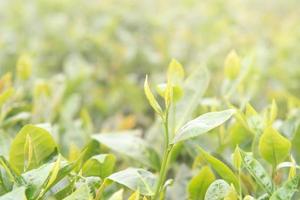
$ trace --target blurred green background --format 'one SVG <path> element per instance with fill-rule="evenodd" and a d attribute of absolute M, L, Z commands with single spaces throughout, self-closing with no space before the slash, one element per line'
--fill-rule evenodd
<path fill-rule="evenodd" d="M 222 97 L 221 89 L 224 80 L 223 66 L 224 60 L 231 49 L 235 49 L 241 58 L 250 60 L 251 69 L 250 78 L 246 79 L 243 95 L 257 107 L 264 105 L 275 97 L 283 98 L 286 96 L 294 98 L 300 97 L 300 69 L 299 65 L 300 51 L 300 2 L 296 0 L 283 1 L 235 0 L 226 1 L 220 0 L 201 1 L 193 0 L 151 0 L 124 0 L 120 1 L 110 0 L 38 0 L 34 1 L 14 0 L 1 0 L 0 5 L 0 61 L 1 77 L 8 72 L 15 73 L 18 60 L 25 55 L 26 59 L 21 62 L 32 64 L 32 73 L 29 79 L 25 81 L 13 75 L 13 85 L 18 88 L 16 100 L 18 106 L 5 116 L 12 116 L 21 111 L 31 115 L 20 119 L 29 122 L 58 124 L 58 132 L 70 132 L 71 137 L 78 137 L 74 132 L 79 131 L 81 126 L 88 126 L 88 132 L 97 132 L 101 130 L 129 129 L 149 126 L 153 119 L 153 114 L 143 94 L 142 86 L 146 74 L 150 74 L 154 84 L 162 81 L 169 62 L 173 57 L 182 63 L 186 71 L 190 72 L 198 66 L 206 66 L 212 75 L 206 97 Z M 78 138 L 73 140 L 79 142 Z"/>

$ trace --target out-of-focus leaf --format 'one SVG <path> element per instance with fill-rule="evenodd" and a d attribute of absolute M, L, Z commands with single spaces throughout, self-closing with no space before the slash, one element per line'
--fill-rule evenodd
<path fill-rule="evenodd" d="M 91 200 L 90 190 L 89 189 L 87 184 L 82 184 L 77 190 L 67 197 L 62 200 Z"/>
<path fill-rule="evenodd" d="M 210 77 L 207 69 L 203 67 L 199 68 L 196 68 L 188 77 L 185 81 L 183 85 L 183 89 L 184 93 L 182 98 L 178 102 L 175 106 L 175 112 L 172 112 L 168 115 L 170 115 L 171 122 L 171 126 L 175 130 L 171 130 L 174 132 L 178 130 L 181 126 L 189 120 L 190 120 L 195 109 L 198 105 L 199 101 L 204 94 L 208 86 L 209 80 Z"/>
<path fill-rule="evenodd" d="M 108 177 L 108 179 L 118 183 L 127 187 L 134 191 L 138 191 L 143 195 L 145 195 L 150 196 L 154 194 L 154 191 L 156 183 L 156 176 L 155 176 L 150 172 L 143 169 L 135 168 L 129 168 L 122 171 L 113 174 Z"/>
<path fill-rule="evenodd" d="M 273 190 L 273 184 L 271 179 L 269 175 L 268 175 L 266 171 L 260 163 L 249 153 L 243 152 L 241 149 L 240 152 L 242 159 L 243 163 L 243 167 L 245 167 L 250 174 L 256 181 L 259 186 L 265 191 L 269 194 L 272 194 Z"/>
<path fill-rule="evenodd" d="M 140 195 L 139 191 L 134 192 L 133 195 L 132 193 L 128 199 L 129 200 L 139 200 L 140 199 Z"/>
<path fill-rule="evenodd" d="M 223 200 L 227 195 L 230 191 L 230 185 L 225 181 L 221 179 L 214 181 L 208 188 L 204 199 L 207 200 Z"/>
<path fill-rule="evenodd" d="M 123 191 L 124 193 L 123 189 L 122 189 L 118 191 L 113 194 L 109 199 L 110 200 L 123 200 Z"/>
<path fill-rule="evenodd" d="M 294 194 L 298 189 L 298 185 L 300 176 L 298 175 L 284 183 L 283 185 L 274 192 L 270 198 L 270 200 L 291 200 Z"/>
<path fill-rule="evenodd" d="M 44 129 L 38 127 L 33 125 L 25 125 L 21 130 L 14 139 L 11 145 L 9 156 L 9 160 L 12 166 L 19 172 L 24 172 L 26 166 L 28 171 L 29 170 L 37 167 L 44 163 L 52 154 L 56 152 L 57 147 L 55 142 L 49 132 Z M 26 160 L 27 155 L 28 151 L 25 146 L 29 145 L 32 156 L 30 160 Z M 30 144 L 26 143 L 30 137 Z"/>
<path fill-rule="evenodd" d="M 187 123 L 182 127 L 178 130 L 172 143 L 176 143 L 182 141 L 192 138 L 207 132 L 219 126 L 229 119 L 235 112 L 235 110 L 231 109 L 227 110 L 226 110 L 218 112 L 214 112 L 206 113 Z"/>
<path fill-rule="evenodd" d="M 32 72 L 32 61 L 28 54 L 24 54 L 22 55 L 21 55 L 17 62 L 17 67 L 16 65 L 17 71 L 17 75 L 20 80 L 26 80 L 31 76 Z"/>
<path fill-rule="evenodd" d="M 241 62 L 240 59 L 235 50 L 232 50 L 227 56 L 224 63 L 224 71 L 227 78 L 231 79 L 235 79 L 239 74 L 241 66 Z"/>
<path fill-rule="evenodd" d="M 168 83 L 169 81 L 171 85 L 175 85 L 179 84 L 183 81 L 184 77 L 184 70 L 182 66 L 177 60 L 173 59 L 172 60 L 169 65 L 168 70 L 167 77 L 168 75 Z"/>
<path fill-rule="evenodd" d="M 189 195 L 189 199 L 192 200 L 203 200 L 205 196 L 206 191 L 210 185 L 215 179 L 215 177 L 213 173 L 208 166 L 204 166 L 197 175 L 193 177 L 189 183 L 188 187 Z"/>
<path fill-rule="evenodd" d="M 230 168 L 222 162 L 205 151 L 201 148 L 200 147 L 198 148 L 201 154 L 207 163 L 209 163 L 212 167 L 223 179 L 229 183 L 234 185 L 237 189 L 239 186 L 239 182 L 236 176 Z"/>
<path fill-rule="evenodd" d="M 114 155 L 112 154 L 100 154 L 92 157 L 84 164 L 82 170 L 82 174 L 85 176 L 98 176 L 102 178 L 103 179 L 110 175 L 113 171 L 115 165 L 116 159 Z"/>
<path fill-rule="evenodd" d="M 108 147 L 116 152 L 120 153 L 140 162 L 155 169 L 159 169 L 159 158 L 157 154 L 154 149 L 153 149 L 143 140 L 140 137 L 136 136 L 137 131 L 123 131 L 125 132 L 113 133 L 109 133 L 97 134 L 92 136 L 93 139 Z"/>
<path fill-rule="evenodd" d="M 27 193 L 29 196 L 33 197 L 37 195 L 41 188 L 48 178 L 50 174 L 52 169 L 53 169 L 54 163 L 49 163 L 51 164 L 45 164 L 40 167 L 36 169 L 31 170 L 23 174 L 22 175 L 28 186 Z"/>
<path fill-rule="evenodd" d="M 283 136 L 273 128 L 272 127 L 268 127 L 264 132 L 261 137 L 259 143 L 259 150 L 263 158 L 273 165 L 274 166 L 283 161 L 288 155 L 290 151 L 291 147 L 291 142 Z"/>
<path fill-rule="evenodd" d="M 26 188 L 24 187 L 18 187 L 20 188 L 16 188 L 11 191 L 12 192 L 7 193 L 4 195 L 0 197 L 0 200 L 27 200 L 27 198 L 25 192 Z"/>
<path fill-rule="evenodd" d="M 11 87 L 5 90 L 5 91 L 0 94 L 0 109 L 6 101 L 13 95 L 15 91 L 14 88 Z"/>

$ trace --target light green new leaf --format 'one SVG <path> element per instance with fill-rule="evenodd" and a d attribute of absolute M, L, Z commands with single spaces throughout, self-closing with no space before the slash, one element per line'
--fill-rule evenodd
<path fill-rule="evenodd" d="M 266 171 L 260 163 L 256 160 L 254 158 L 250 153 L 247 153 L 240 150 L 241 157 L 242 159 L 243 167 L 245 167 L 250 174 L 256 181 L 259 186 L 265 191 L 269 194 L 271 194 L 273 191 L 273 185 L 272 181 L 270 177 Z"/>
<path fill-rule="evenodd" d="M 241 65 L 241 63 L 240 59 L 235 50 L 232 50 L 227 56 L 224 63 L 224 71 L 227 78 L 231 79 L 235 79 L 238 75 L 240 71 Z"/>
<path fill-rule="evenodd" d="M 123 189 L 122 189 L 118 191 L 113 194 L 109 199 L 110 200 L 123 200 Z"/>
<path fill-rule="evenodd" d="M 239 183 L 238 179 L 232 170 L 226 165 L 221 161 L 211 155 L 199 147 L 200 148 L 198 148 L 206 162 L 208 162 L 212 167 L 219 175 L 221 177 L 226 181 L 231 184 L 231 183 L 237 188 L 239 187 Z"/>
<path fill-rule="evenodd" d="M 138 131 L 123 131 L 125 132 L 112 133 L 108 133 L 96 134 L 92 136 L 92 138 L 116 152 L 120 153 L 129 157 L 146 165 L 155 169 L 159 169 L 159 158 L 156 152 L 143 140 L 139 137 L 137 135 Z"/>
<path fill-rule="evenodd" d="M 299 175 L 292 178 L 292 179 L 286 182 L 279 188 L 273 193 L 270 199 L 271 200 L 291 200 L 294 194 L 297 190 L 300 176 Z"/>
<path fill-rule="evenodd" d="M 271 127 L 267 127 L 269 128 L 266 128 L 260 139 L 259 144 L 259 151 L 263 158 L 274 166 L 283 161 L 288 155 L 290 151 L 291 147 L 291 142 L 283 136 L 273 128 Z"/>
<path fill-rule="evenodd" d="M 236 147 L 234 152 L 232 156 L 233 164 L 235 168 L 239 170 L 241 168 L 242 160 L 239 149 L 240 148 Z"/>
<path fill-rule="evenodd" d="M 57 159 L 52 169 L 51 174 L 48 181 L 46 188 L 49 188 L 55 181 L 59 172 L 62 158 L 63 157 L 59 154 Z"/>
<path fill-rule="evenodd" d="M 150 172 L 143 169 L 135 168 L 129 168 L 122 171 L 113 174 L 108 177 L 108 179 L 118 183 L 127 187 L 134 191 L 138 191 L 141 193 L 140 194 L 149 196 L 154 194 L 154 191 L 156 183 L 156 176 L 155 176 Z"/>
<path fill-rule="evenodd" d="M 275 99 L 273 99 L 272 102 L 270 110 L 269 119 L 269 120 L 270 126 L 276 118 L 277 117 L 278 109 Z"/>
<path fill-rule="evenodd" d="M 162 115 L 163 112 L 159 104 L 152 93 L 148 83 L 148 77 L 147 75 L 144 83 L 144 91 L 147 98 L 150 104 L 157 114 Z"/>
<path fill-rule="evenodd" d="M 167 77 L 168 75 L 168 81 L 173 87 L 173 85 L 177 85 L 181 83 L 183 81 L 184 77 L 184 70 L 182 66 L 177 60 L 173 59 L 172 60 L 169 65 L 168 70 Z"/>
<path fill-rule="evenodd" d="M 197 175 L 192 178 L 188 185 L 189 199 L 190 200 L 203 200 L 205 196 L 205 194 L 209 186 L 215 179 L 215 177 L 213 173 L 209 167 L 208 166 L 204 166 Z"/>
<path fill-rule="evenodd" d="M 84 165 L 82 169 L 82 174 L 85 176 L 97 176 L 103 179 L 110 175 L 113 171 L 115 165 L 116 159 L 114 155 L 112 154 L 102 154 L 94 156 L 87 161 Z"/>
<path fill-rule="evenodd" d="M 206 113 L 187 123 L 182 127 L 178 130 L 172 143 L 176 143 L 182 141 L 192 138 L 207 132 L 219 126 L 229 119 L 235 112 L 235 110 L 231 109 L 226 110 L 217 112 L 212 112 Z"/>
<path fill-rule="evenodd" d="M 26 188 L 24 187 L 18 187 L 20 188 L 16 188 L 11 191 L 12 192 L 7 193 L 4 195 L 0 197 L 0 200 L 27 200 L 27 198 L 25 192 Z"/>
<path fill-rule="evenodd" d="M 214 181 L 209 187 L 205 195 L 205 200 L 223 200 L 231 190 L 230 185 L 225 181 L 221 179 Z"/>
<path fill-rule="evenodd" d="M 48 131 L 39 127 L 32 125 L 25 125 L 21 130 L 16 136 L 12 142 L 9 154 L 9 161 L 16 171 L 20 173 L 25 171 L 25 167 L 27 171 L 37 167 L 44 163 L 46 159 L 48 159 L 52 154 L 56 152 L 57 147 L 54 140 Z"/>
<path fill-rule="evenodd" d="M 63 199 L 64 200 L 92 200 L 92 198 L 90 192 L 90 191 L 87 184 L 84 184 L 82 185 L 70 195 Z"/>

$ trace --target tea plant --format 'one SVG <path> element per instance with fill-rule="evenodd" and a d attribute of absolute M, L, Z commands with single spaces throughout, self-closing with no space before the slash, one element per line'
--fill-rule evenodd
<path fill-rule="evenodd" d="M 81 149 L 70 147 L 67 155 L 64 149 L 64 145 L 57 143 L 57 138 L 54 133 L 56 129 L 48 124 L 27 124 L 13 137 L 10 145 L 2 150 L 8 149 L 8 153 L 0 156 L 0 200 L 19 199 L 37 200 L 48 199 L 114 200 L 126 199 L 160 200 L 164 199 L 217 200 L 244 200 L 259 199 L 284 200 L 296 198 L 299 179 L 297 160 L 299 156 L 297 144 L 300 120 L 298 110 L 299 100 L 287 96 L 290 111 L 285 118 L 278 119 L 280 108 L 275 100 L 260 112 L 256 111 L 244 97 L 240 96 L 241 88 L 249 86 L 246 80 L 251 80 L 251 65 L 250 58 L 240 59 L 236 52 L 232 50 L 225 60 L 224 68 L 225 78 L 220 93 L 222 97 L 214 100 L 203 96 L 209 84 L 209 72 L 203 67 L 196 69 L 185 78 L 185 72 L 181 64 L 174 59 L 169 64 L 165 83 L 156 84 L 156 91 L 160 98 L 154 93 L 147 75 L 144 84 L 145 96 L 158 119 L 143 137 L 141 130 L 107 131 L 91 135 L 92 123 L 87 111 L 82 112 L 82 129 L 86 131 L 85 146 Z M 20 121 L 29 119 L 16 110 L 12 112 L 10 106 L 20 101 L 16 95 L 23 95 L 22 87 L 14 89 L 10 74 L 6 74 L 1 80 L 2 91 L 0 97 L 2 129 L 10 132 L 20 126 Z M 41 114 L 40 100 L 49 94 L 49 87 L 44 83 L 39 83 L 34 92 L 33 113 Z M 23 56 L 18 66 L 18 81 L 27 81 L 31 75 L 29 64 Z M 62 114 L 61 121 L 71 123 L 71 118 Z M 201 114 L 194 118 L 197 113 Z"/>

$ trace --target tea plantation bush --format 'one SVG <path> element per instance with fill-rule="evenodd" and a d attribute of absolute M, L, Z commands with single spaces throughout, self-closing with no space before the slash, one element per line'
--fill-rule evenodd
<path fill-rule="evenodd" d="M 269 1 L 213 0 L 205 2 L 192 0 L 141 1 L 133 0 L 116 1 L 54 0 L 41 0 L 27 1 L 12 0 L 0 2 L 0 200 L 186 200 L 286 200 L 299 199 L 300 125 L 300 72 L 299 61 L 300 55 L 299 2 L 295 0 L 282 1 Z"/>

